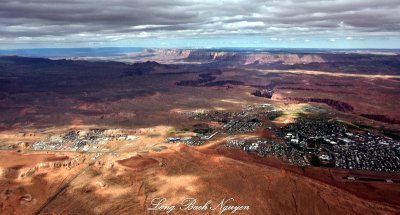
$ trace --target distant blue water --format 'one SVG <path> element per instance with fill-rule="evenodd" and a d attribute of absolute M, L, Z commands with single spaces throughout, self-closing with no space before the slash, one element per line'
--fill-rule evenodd
<path fill-rule="evenodd" d="M 47 58 L 56 57 L 83 57 L 87 56 L 94 57 L 118 56 L 123 55 L 127 53 L 138 52 L 142 52 L 145 48 L 129 47 L 111 47 L 109 48 L 42 48 L 24 49 L 2 50 L 0 48 L 0 55 L 15 55 L 27 57 L 49 57 Z"/>

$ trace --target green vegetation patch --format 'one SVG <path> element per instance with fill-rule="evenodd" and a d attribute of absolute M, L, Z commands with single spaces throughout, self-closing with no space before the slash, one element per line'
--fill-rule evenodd
<path fill-rule="evenodd" d="M 181 129 L 179 130 L 172 128 L 168 129 L 168 134 L 179 134 L 188 132 L 190 129 L 186 128 Z"/>
<path fill-rule="evenodd" d="M 204 134 L 212 132 L 214 129 L 210 128 L 197 128 L 192 131 L 198 134 Z"/>
<path fill-rule="evenodd" d="M 366 125 L 359 122 L 353 122 L 353 124 L 361 129 L 365 130 L 374 129 L 372 126 Z"/>
<path fill-rule="evenodd" d="M 383 130 L 382 133 L 386 136 L 391 138 L 395 140 L 400 140 L 400 131 L 387 130 Z"/>
<path fill-rule="evenodd" d="M 269 120 L 273 121 L 278 118 L 282 116 L 287 115 L 281 112 L 276 112 L 278 113 L 275 113 L 269 116 L 268 117 Z"/>

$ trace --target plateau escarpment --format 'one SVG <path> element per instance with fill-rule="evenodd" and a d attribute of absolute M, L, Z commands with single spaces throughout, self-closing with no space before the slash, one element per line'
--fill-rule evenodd
<path fill-rule="evenodd" d="M 183 59 L 187 61 L 208 62 L 218 62 L 222 63 L 239 65 L 258 64 L 263 64 L 278 63 L 289 64 L 310 63 L 314 62 L 321 63 L 333 60 L 329 58 L 325 59 L 317 54 L 285 54 L 263 53 L 259 53 L 253 54 L 238 52 L 213 51 L 201 50 L 190 50 L 168 49 L 158 49 L 156 50 L 145 50 L 146 53 L 150 53 L 156 56 L 164 58 L 170 58 L 174 57 L 179 59 Z"/>
<path fill-rule="evenodd" d="M 364 54 L 332 53 L 334 52 L 307 53 L 293 52 L 295 53 L 285 52 L 253 52 L 231 51 L 212 50 L 190 49 L 183 50 L 177 49 L 157 49 L 155 50 L 145 50 L 145 53 L 153 56 L 150 60 L 162 61 L 174 59 L 180 62 L 193 63 L 206 63 L 218 66 L 240 66 L 253 67 L 261 69 L 292 69 L 315 70 L 330 72 L 343 72 L 352 73 L 375 74 L 381 74 L 400 75 L 400 55 L 386 55 Z"/>

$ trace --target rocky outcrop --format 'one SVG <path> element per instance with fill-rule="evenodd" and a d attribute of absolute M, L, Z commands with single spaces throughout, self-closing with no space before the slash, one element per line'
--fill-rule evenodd
<path fill-rule="evenodd" d="M 322 63 L 327 61 L 317 54 L 282 54 L 262 53 L 252 54 L 240 52 L 209 51 L 207 50 L 190 50 L 168 49 L 158 49 L 156 50 L 145 50 L 146 53 L 150 53 L 158 57 L 167 59 L 174 58 L 179 59 L 183 59 L 187 61 L 208 62 L 218 62 L 226 64 L 244 65 L 253 64 L 268 64 L 275 63 L 290 64 Z"/>
<path fill-rule="evenodd" d="M 350 104 L 343 102 L 326 98 L 289 98 L 287 99 L 292 100 L 308 103 L 306 102 L 322 103 L 327 105 L 339 111 L 344 112 L 352 112 L 354 109 Z"/>
<path fill-rule="evenodd" d="M 218 62 L 226 64 L 244 65 L 253 64 L 269 64 L 273 63 L 294 64 L 317 63 L 321 63 L 326 62 L 320 55 L 316 54 L 283 54 L 261 53 L 254 54 L 239 52 L 210 51 L 206 50 L 190 50 L 168 49 L 157 49 L 155 50 L 147 49 L 143 52 L 149 53 L 160 58 L 169 59 L 173 58 L 176 59 L 183 59 L 187 61 L 206 62 Z"/>
<path fill-rule="evenodd" d="M 216 78 L 217 77 L 212 75 L 215 74 L 220 74 L 220 72 L 215 72 L 217 73 L 208 73 L 200 74 L 198 79 L 196 80 L 185 80 L 174 83 L 178 86 L 183 86 L 202 87 L 219 87 L 228 85 L 245 85 L 245 83 L 241 81 L 233 80 L 224 80 L 214 81 Z"/>
<path fill-rule="evenodd" d="M 245 85 L 245 83 L 241 81 L 233 80 L 219 80 L 221 81 L 216 81 L 207 83 L 202 85 L 204 87 L 214 87 L 218 86 L 222 87 L 220 86 L 233 85 Z"/>
<path fill-rule="evenodd" d="M 273 95 L 274 92 L 269 90 L 257 90 L 252 93 L 250 94 L 254 96 L 267 98 L 271 99 Z"/>
<path fill-rule="evenodd" d="M 388 116 L 373 114 L 360 114 L 360 116 L 376 121 L 382 122 L 390 124 L 400 124 L 400 120 L 395 119 L 387 117 Z"/>
<path fill-rule="evenodd" d="M 58 160 L 56 156 L 54 159 L 49 159 L 45 162 L 41 162 L 33 166 L 27 166 L 19 165 L 6 168 L 0 168 L 0 177 L 2 177 L 12 179 L 21 179 L 32 176 L 33 175 L 42 170 L 51 169 L 62 169 L 60 168 L 70 169 L 74 167 L 79 165 L 85 161 L 85 157 L 80 157 L 72 159 L 67 158 L 66 160 L 65 157 L 67 156 L 61 156 Z"/>
<path fill-rule="evenodd" d="M 303 55 L 297 54 L 255 54 L 253 55 L 248 55 L 244 64 L 264 64 L 279 63 L 291 65 L 296 64 L 320 63 L 322 63 L 327 62 L 321 56 L 312 54 Z"/>
<path fill-rule="evenodd" d="M 366 74 L 387 74 L 396 75 L 400 74 L 400 55 L 389 56 L 385 55 L 348 53 L 336 52 L 328 51 L 312 52 L 305 50 L 302 52 L 298 51 L 292 52 L 288 50 L 274 51 L 251 51 L 229 50 L 186 49 L 187 50 L 173 49 L 157 49 L 153 50 L 147 50 L 142 54 L 151 58 L 145 58 L 163 62 L 171 62 L 175 61 L 179 62 L 196 63 L 208 63 L 217 66 L 244 66 L 253 67 L 261 69 L 277 69 L 281 70 L 288 69 L 314 70 L 330 72 L 346 72 Z"/>
<path fill-rule="evenodd" d="M 138 63 L 134 63 L 130 68 L 126 69 L 125 74 L 129 76 L 139 76 L 148 74 L 154 71 L 155 67 L 160 66 L 160 64 L 156 62 L 152 61 L 146 61 L 148 62 Z"/>
<path fill-rule="evenodd" d="M 145 49 L 142 53 L 155 55 L 157 56 L 167 58 L 188 58 L 190 54 L 193 51 L 189 50 L 171 49 Z"/>
<path fill-rule="evenodd" d="M 178 86 L 199 86 L 201 84 L 212 81 L 216 79 L 216 77 L 211 74 L 213 73 L 204 73 L 199 75 L 199 79 L 195 80 L 185 80 L 174 83 Z"/>
<path fill-rule="evenodd" d="M 296 64 L 319 63 L 324 63 L 325 61 L 321 56 L 317 55 L 307 54 L 308 55 L 290 54 L 247 54 L 235 52 L 216 52 L 196 51 L 192 51 L 187 58 L 187 60 L 192 61 L 204 61 L 219 62 L 227 64 L 227 63 L 237 65 L 262 64 L 269 64 L 278 63 L 291 65 Z"/>

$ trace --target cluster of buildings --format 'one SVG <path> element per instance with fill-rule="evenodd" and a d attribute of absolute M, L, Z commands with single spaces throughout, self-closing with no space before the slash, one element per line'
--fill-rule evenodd
<path fill-rule="evenodd" d="M 363 135 L 349 133 L 349 135 L 346 142 L 341 144 L 333 145 L 331 153 L 332 153 L 336 167 L 352 169 L 356 169 L 391 172 L 400 172 L 400 143 L 388 138 L 376 135 L 370 133 Z"/>
<path fill-rule="evenodd" d="M 312 166 L 331 167 L 377 171 L 396 172 L 400 172 L 400 142 L 376 133 L 372 133 L 365 131 L 356 131 L 352 132 L 341 122 L 331 119 L 327 119 L 323 117 L 310 117 L 298 118 L 296 123 L 290 124 L 274 131 L 280 141 L 265 139 L 234 139 L 228 140 L 225 146 L 230 147 L 239 148 L 247 152 L 255 153 L 260 156 L 275 156 L 286 160 L 290 163 L 299 166 L 314 165 Z M 250 133 L 263 126 L 267 125 L 269 120 L 280 116 L 282 113 L 278 110 L 273 109 L 269 104 L 261 105 L 249 106 L 242 111 L 233 113 L 220 111 L 214 111 L 199 113 L 194 113 L 192 117 L 198 120 L 219 122 L 221 127 L 214 129 L 213 132 L 219 132 L 228 136 L 243 133 Z M 173 138 L 168 139 L 168 142 L 183 142 L 189 145 L 200 145 L 214 137 L 216 135 L 212 132 L 194 137 L 177 139 Z"/>
<path fill-rule="evenodd" d="M 220 123 L 221 127 L 211 129 L 205 133 L 199 133 L 195 136 L 174 137 L 170 137 L 166 139 L 166 143 L 182 143 L 195 146 L 204 144 L 206 141 L 210 140 L 220 133 L 231 135 L 242 133 L 254 132 L 257 129 L 263 125 L 262 120 L 268 119 L 268 115 L 266 114 L 272 110 L 272 106 L 269 104 L 262 104 L 260 105 L 254 105 L 246 107 L 243 111 L 239 112 L 212 111 L 202 112 L 194 112 L 186 113 L 184 114 L 196 120 L 205 121 L 211 121 Z"/>
<path fill-rule="evenodd" d="M 229 140 L 225 143 L 225 147 L 232 148 L 237 148 L 241 149 L 246 152 L 252 153 L 256 153 L 258 155 L 262 157 L 267 156 L 274 156 L 288 161 L 291 165 L 304 166 L 308 165 L 307 159 L 304 159 L 304 154 L 301 152 L 295 149 L 289 145 L 282 143 L 277 143 L 269 140 L 263 139 L 250 139 L 246 140 L 240 139 L 241 140 L 234 139 L 236 140 Z"/>
<path fill-rule="evenodd" d="M 211 111 L 203 113 L 198 113 L 192 117 L 197 120 L 209 121 L 213 121 L 222 123 L 221 132 L 230 135 L 241 133 L 254 132 L 258 128 L 262 126 L 262 121 L 268 118 L 268 113 L 274 110 L 270 104 L 262 104 L 260 105 L 254 105 L 246 107 L 243 111 L 239 112 L 233 112 L 235 113 L 230 112 L 218 111 Z"/>
<path fill-rule="evenodd" d="M 229 135 L 244 133 L 255 132 L 259 127 L 265 126 L 265 122 L 270 120 L 273 118 L 281 115 L 281 111 L 275 109 L 269 104 L 263 104 L 259 105 L 254 105 L 246 107 L 243 111 L 237 113 L 233 113 L 231 118 L 225 123 L 224 123 L 222 127 L 224 130 L 223 132 Z"/>
<path fill-rule="evenodd" d="M 225 133 L 229 135 L 241 133 L 254 132 L 257 128 L 261 127 L 262 123 L 260 120 L 256 118 L 243 116 L 244 117 L 240 117 L 230 120 L 221 127 L 225 129 Z"/>
<path fill-rule="evenodd" d="M 176 143 L 183 143 L 187 145 L 197 146 L 202 145 L 206 142 L 198 137 L 194 136 L 186 136 L 184 137 L 170 137 L 166 139 L 166 142 L 171 144 Z"/>
<path fill-rule="evenodd" d="M 187 145 L 196 146 L 202 145 L 206 142 L 204 141 L 210 140 L 220 132 L 216 131 L 213 131 L 213 130 L 204 134 L 198 134 L 195 136 L 174 137 L 170 137 L 166 139 L 166 142 L 169 143 L 173 144 L 174 143 L 183 143 Z"/>
<path fill-rule="evenodd" d="M 222 123 L 226 123 L 233 115 L 231 112 L 221 111 L 209 111 L 205 112 L 194 112 L 186 113 L 186 115 L 188 115 L 194 119 L 196 120 L 205 121 L 213 121 Z"/>
<path fill-rule="evenodd" d="M 100 146 L 105 144 L 109 141 L 132 141 L 138 138 L 138 136 L 117 134 L 113 135 L 106 134 L 105 130 L 101 129 L 91 129 L 87 131 L 70 131 L 62 135 L 56 135 L 50 136 L 44 140 L 38 141 L 32 144 L 32 150 L 48 150 L 77 151 L 88 151 L 99 150 Z"/>
<path fill-rule="evenodd" d="M 229 148 L 238 148 L 250 153 L 255 153 L 260 156 L 274 156 L 286 160 L 291 164 L 299 166 L 305 166 L 309 165 L 325 167 L 332 167 L 375 171 L 396 172 L 400 172 L 400 142 L 381 135 L 362 131 L 355 133 L 349 131 L 344 124 L 337 121 L 320 118 L 299 118 L 296 123 L 288 125 L 282 128 L 281 132 L 284 142 L 282 143 L 266 139 L 232 139 L 227 141 L 225 146 Z"/>
<path fill-rule="evenodd" d="M 349 169 L 355 169 L 377 171 L 396 172 L 400 172 L 400 142 L 394 140 L 390 138 L 377 134 L 362 131 L 355 133 L 348 131 L 342 123 L 335 121 L 323 119 L 308 119 L 300 119 L 295 123 L 287 126 L 283 128 L 283 133 L 288 144 L 304 154 L 304 158 L 308 159 L 311 165 L 335 167 Z"/>

